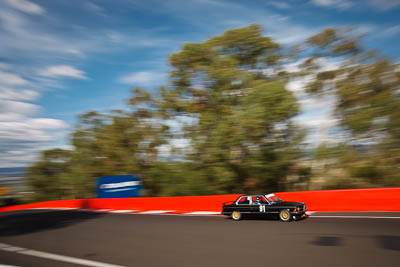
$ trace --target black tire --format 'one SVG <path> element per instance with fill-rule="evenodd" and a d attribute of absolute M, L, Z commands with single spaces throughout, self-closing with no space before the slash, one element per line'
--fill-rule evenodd
<path fill-rule="evenodd" d="M 279 214 L 279 219 L 284 222 L 288 222 L 292 220 L 292 216 L 288 210 L 281 210 Z"/>
<path fill-rule="evenodd" d="M 238 211 L 234 211 L 231 216 L 233 220 L 238 221 L 242 219 L 243 217 L 243 215 Z"/>

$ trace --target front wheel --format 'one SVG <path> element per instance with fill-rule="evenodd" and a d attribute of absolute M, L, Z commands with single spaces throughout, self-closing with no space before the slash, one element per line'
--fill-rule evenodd
<path fill-rule="evenodd" d="M 236 221 L 238 221 L 242 219 L 243 215 L 238 211 L 234 211 L 232 214 L 232 219 Z"/>
<path fill-rule="evenodd" d="M 292 218 L 292 216 L 289 211 L 285 210 L 281 210 L 283 211 L 280 211 L 279 216 L 280 220 L 284 222 L 287 222 L 291 220 Z"/>

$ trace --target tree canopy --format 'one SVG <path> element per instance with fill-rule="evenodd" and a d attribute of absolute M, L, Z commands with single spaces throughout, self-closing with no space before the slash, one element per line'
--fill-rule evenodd
<path fill-rule="evenodd" d="M 399 66 L 385 58 L 365 49 L 362 45 L 361 38 L 351 29 L 326 29 L 292 48 L 283 46 L 264 34 L 261 27 L 255 24 L 244 28 L 229 30 L 220 35 L 199 43 L 187 43 L 169 57 L 170 70 L 168 83 L 163 86 L 153 95 L 143 88 L 134 87 L 126 110 L 118 110 L 102 113 L 91 111 L 83 114 L 71 137 L 72 150 L 54 150 L 44 151 L 39 161 L 32 165 L 29 171 L 29 180 L 36 193 L 37 199 L 93 197 L 95 179 L 100 176 L 124 174 L 137 174 L 143 179 L 146 196 L 196 195 L 307 189 L 312 178 L 323 174 L 312 168 L 315 162 L 323 162 L 334 171 L 325 173 L 341 173 L 339 181 L 328 180 L 326 188 L 337 188 L 344 184 L 349 187 L 400 184 L 400 177 L 392 168 L 398 168 L 400 163 Z M 312 153 L 307 152 L 302 142 L 306 133 L 292 118 L 301 112 L 297 97 L 287 87 L 287 83 L 294 77 L 306 77 L 311 81 L 304 90 L 311 96 L 321 96 L 327 93 L 334 94 L 337 99 L 335 115 L 341 128 L 350 137 L 341 144 L 323 144 Z M 331 60 L 339 63 L 336 68 L 326 71 L 320 63 Z M 300 68 L 296 71 L 287 70 L 287 65 L 292 62 L 300 62 Z M 363 183 L 355 183 L 353 179 L 360 179 Z M 360 144 L 367 149 L 359 150 Z"/>

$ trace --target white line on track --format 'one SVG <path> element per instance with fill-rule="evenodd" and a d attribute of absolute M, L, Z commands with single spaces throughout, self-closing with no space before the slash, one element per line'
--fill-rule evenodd
<path fill-rule="evenodd" d="M 195 212 L 183 213 L 186 215 L 220 215 L 221 213 L 222 212 L 218 212 L 202 211 L 199 211 Z"/>
<path fill-rule="evenodd" d="M 9 247 L 9 245 L 1 243 L 0 244 L 0 249 L 4 249 L 3 248 Z"/>
<path fill-rule="evenodd" d="M 124 266 L 106 263 L 95 261 L 83 259 L 67 256 L 50 253 L 33 250 L 22 248 L 0 243 L 0 249 L 5 251 L 18 253 L 20 254 L 32 256 L 42 258 L 58 261 L 71 263 L 81 265 L 95 267 L 124 267 Z"/>
<path fill-rule="evenodd" d="M 161 214 L 165 213 L 174 212 L 174 210 L 150 210 L 152 211 L 148 211 L 140 212 L 140 214 Z"/>
<path fill-rule="evenodd" d="M 25 250 L 24 248 L 13 246 L 5 246 L 1 248 L 2 250 L 10 252 L 16 252 L 20 251 Z"/>
<path fill-rule="evenodd" d="M 135 210 L 110 210 L 107 212 L 116 213 L 132 213 L 137 211 Z"/>
<path fill-rule="evenodd" d="M 179 213 L 179 211 L 173 210 L 151 210 L 147 211 L 133 210 L 124 210 L 102 209 L 87 209 L 65 208 L 35 208 L 33 209 L 52 210 L 74 210 L 83 211 L 111 213 L 128 214 L 138 214 L 161 215 L 166 215 L 189 216 L 221 216 L 221 212 L 209 211 L 197 211 L 185 213 Z M 400 219 L 400 216 L 382 216 L 360 215 L 318 215 L 325 212 L 311 211 L 306 211 L 307 215 L 311 218 L 351 218 L 355 219 L 359 218 L 384 219 Z M 377 210 L 376 213 L 380 213 Z M 400 213 L 398 211 L 397 213 L 400 215 Z M 1 250 L 1 243 L 0 248 Z"/>

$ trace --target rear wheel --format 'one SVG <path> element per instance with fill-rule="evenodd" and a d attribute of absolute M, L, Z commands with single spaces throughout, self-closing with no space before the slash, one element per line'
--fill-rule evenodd
<path fill-rule="evenodd" d="M 281 210 L 283 211 L 280 211 L 279 216 L 280 220 L 284 222 L 287 222 L 291 220 L 292 218 L 292 216 L 289 211 L 285 210 Z"/>
<path fill-rule="evenodd" d="M 238 221 L 242 219 L 243 215 L 238 211 L 234 211 L 232 214 L 232 219 L 236 221 Z"/>

